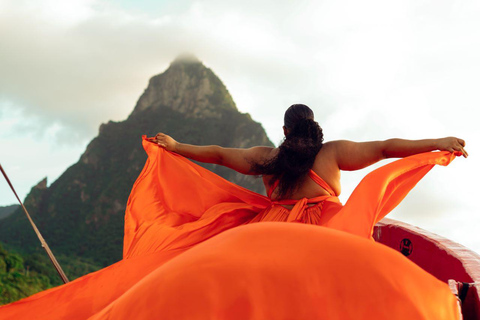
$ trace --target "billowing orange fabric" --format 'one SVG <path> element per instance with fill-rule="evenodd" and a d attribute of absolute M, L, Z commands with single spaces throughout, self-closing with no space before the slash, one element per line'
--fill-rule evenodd
<path fill-rule="evenodd" d="M 94 320 L 107 319 L 125 320 L 136 319 L 239 319 L 323 319 L 327 320 L 368 319 L 408 320 L 415 319 L 457 319 L 458 315 L 455 299 L 446 285 L 429 274 L 399 253 L 383 245 L 342 232 L 323 227 L 296 223 L 265 222 L 240 226 L 204 242 L 170 261 L 147 276 L 110 305 L 90 319 Z"/>
<path fill-rule="evenodd" d="M 391 211 L 435 164 L 448 165 L 455 156 L 447 152 L 425 153 L 396 161 L 374 171 L 363 179 L 344 206 L 333 195 L 296 201 L 293 210 L 288 210 L 281 205 L 292 202 L 273 202 L 268 198 L 237 186 L 180 156 L 169 152 L 144 139 L 143 144 L 149 158 L 133 188 L 128 202 L 125 220 L 124 259 L 116 264 L 62 286 L 48 290 L 0 308 L 0 319 L 262 319 L 458 319 L 455 301 L 447 286 L 393 250 L 370 240 L 374 224 Z"/>

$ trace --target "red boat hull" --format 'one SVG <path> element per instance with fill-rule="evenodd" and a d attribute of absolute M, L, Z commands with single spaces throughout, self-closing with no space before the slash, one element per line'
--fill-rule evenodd
<path fill-rule="evenodd" d="M 458 290 L 458 295 L 461 301 L 463 319 L 480 319 L 480 255 L 459 244 L 447 239 L 414 226 L 398 221 L 385 218 L 376 225 L 374 231 L 374 237 L 376 241 L 386 245 L 402 253 L 425 270 L 446 283 L 453 279 L 457 282 Z"/>

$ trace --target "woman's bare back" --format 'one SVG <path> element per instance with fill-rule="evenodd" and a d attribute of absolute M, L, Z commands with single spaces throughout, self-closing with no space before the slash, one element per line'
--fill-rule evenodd
<path fill-rule="evenodd" d="M 330 142 L 324 144 L 322 148 L 317 154 L 312 170 L 331 187 L 337 196 L 341 193 L 340 177 L 340 172 L 335 157 L 334 149 L 332 145 L 336 142 Z M 288 198 L 296 200 L 304 198 L 312 198 L 324 195 L 329 195 L 328 191 L 326 190 L 318 184 L 307 175 L 298 188 Z M 264 184 L 267 191 L 271 188 L 271 176 L 267 175 L 263 177 Z M 277 201 L 278 191 L 274 190 L 271 197 Z M 275 151 L 271 155 L 275 156 Z"/>

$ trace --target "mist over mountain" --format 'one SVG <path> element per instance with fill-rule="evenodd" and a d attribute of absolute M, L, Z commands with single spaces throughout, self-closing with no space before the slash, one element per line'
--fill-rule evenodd
<path fill-rule="evenodd" d="M 251 119 L 250 115 L 240 113 L 227 89 L 220 79 L 197 59 L 191 56 L 182 56 L 173 61 L 166 71 L 151 78 L 146 89 L 139 99 L 133 111 L 126 120 L 118 122 L 111 121 L 100 126 L 98 136 L 91 141 L 77 163 L 68 168 L 49 188 L 46 179 L 34 187 L 25 199 L 26 206 L 54 253 L 77 259 L 102 267 L 120 260 L 122 256 L 124 213 L 129 193 L 146 160 L 146 155 L 141 145 L 141 135 L 153 136 L 158 132 L 165 132 L 181 142 L 203 145 L 216 144 L 228 147 L 249 147 L 257 145 L 273 146 L 261 125 Z M 42 250 L 35 235 L 22 211 L 17 209 L 14 213 L 0 221 L 0 240 L 8 248 L 20 253 L 29 254 Z M 258 192 L 264 192 L 261 179 L 243 175 L 224 167 L 208 164 L 200 164 L 232 182 Z"/>

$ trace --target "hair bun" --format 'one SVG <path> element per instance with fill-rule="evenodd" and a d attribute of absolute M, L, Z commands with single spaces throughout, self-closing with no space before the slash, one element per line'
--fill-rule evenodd
<path fill-rule="evenodd" d="M 272 176 L 270 183 L 279 180 L 278 189 L 278 198 L 283 199 L 291 195 L 297 189 L 313 166 L 317 154 L 320 150 L 323 144 L 323 133 L 322 129 L 314 119 L 313 111 L 305 105 L 292 105 L 285 114 L 285 126 L 288 130 L 284 141 L 279 147 L 279 151 L 277 155 L 265 163 L 261 164 L 256 164 L 252 166 L 253 170 L 258 173 Z"/>

